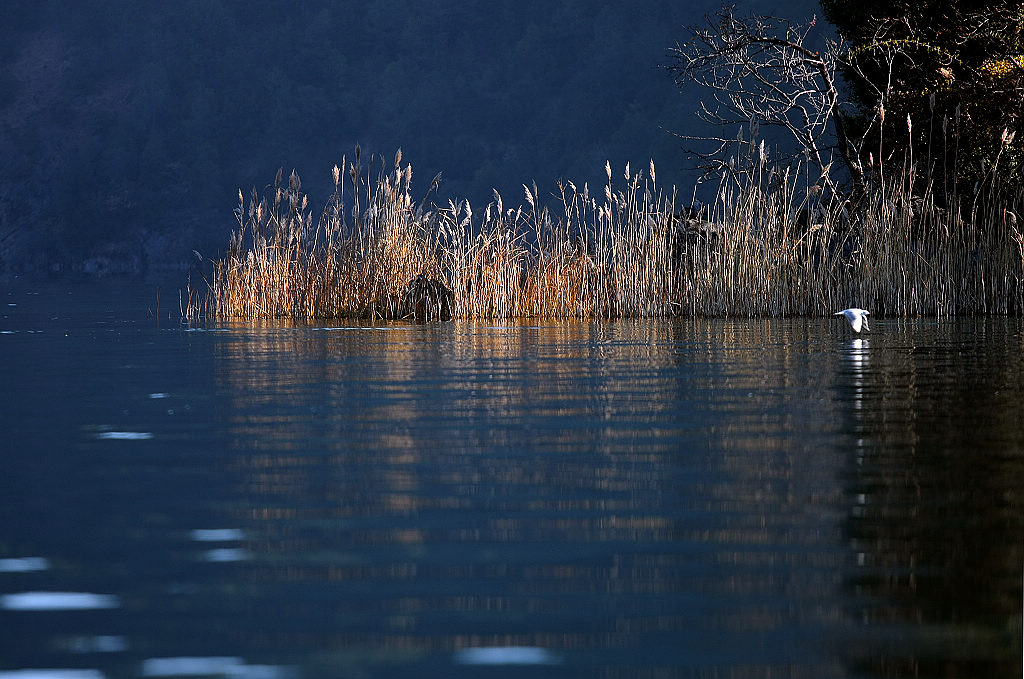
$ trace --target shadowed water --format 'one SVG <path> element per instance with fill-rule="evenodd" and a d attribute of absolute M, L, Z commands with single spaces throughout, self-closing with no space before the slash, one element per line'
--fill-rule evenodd
<path fill-rule="evenodd" d="M 871 332 L 855 336 L 842 318 L 755 320 L 692 319 L 597 322 L 291 325 L 280 323 L 189 327 L 155 317 L 155 288 L 51 285 L 7 287 L 0 303 L 0 363 L 4 371 L 0 515 L 0 677 L 226 676 L 233 677 L 547 676 L 754 677 L 999 676 L 1020 670 L 1024 525 L 1024 327 L 1019 319 L 899 320 L 871 317 Z"/>

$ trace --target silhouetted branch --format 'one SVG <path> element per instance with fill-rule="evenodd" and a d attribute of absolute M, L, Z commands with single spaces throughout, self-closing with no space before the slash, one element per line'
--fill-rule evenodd
<path fill-rule="evenodd" d="M 822 182 L 831 188 L 835 186 L 830 173 L 833 152 L 837 151 L 849 170 L 855 195 L 864 191 L 864 173 L 855 149 L 847 137 L 840 112 L 840 98 L 834 81 L 840 52 L 839 42 L 827 41 L 825 50 L 818 52 L 806 47 L 807 37 L 817 21 L 796 25 L 782 19 L 762 16 L 738 18 L 733 7 L 725 7 L 714 17 L 707 17 L 707 28 L 690 28 L 690 40 L 669 51 L 672 62 L 668 67 L 680 88 L 691 82 L 709 90 L 711 98 L 703 102 L 699 116 L 714 125 L 725 126 L 749 124 L 779 127 L 789 132 L 797 147 L 792 157 L 804 159 L 816 168 Z M 742 140 L 742 136 L 732 139 L 678 135 L 686 139 L 716 142 L 718 146 L 712 151 L 698 154 L 710 169 L 719 169 L 729 163 L 725 156 L 731 143 Z"/>

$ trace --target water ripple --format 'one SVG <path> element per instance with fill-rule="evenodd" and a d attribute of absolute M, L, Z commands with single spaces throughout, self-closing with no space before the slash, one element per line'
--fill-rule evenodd
<path fill-rule="evenodd" d="M 75 610 L 104 609 L 117 608 L 121 605 L 119 598 L 113 595 L 76 592 L 34 591 L 20 593 L 6 594 L 0 597 L 0 609 L 23 611 L 52 611 Z"/>

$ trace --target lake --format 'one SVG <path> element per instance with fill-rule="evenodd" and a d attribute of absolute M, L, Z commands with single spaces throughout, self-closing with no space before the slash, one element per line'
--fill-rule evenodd
<path fill-rule="evenodd" d="M 626 320 L 583 322 L 317 323 L 179 324 L 176 289 L 148 283 L 13 283 L 0 288 L 0 364 L 4 376 L 0 420 L 0 678 L 51 679 L 194 676 L 258 679 L 340 677 L 1020 677 L 1022 576 L 1024 572 L 1024 324 L 1019 318 L 871 319 L 871 331 L 856 336 L 843 318 Z"/>

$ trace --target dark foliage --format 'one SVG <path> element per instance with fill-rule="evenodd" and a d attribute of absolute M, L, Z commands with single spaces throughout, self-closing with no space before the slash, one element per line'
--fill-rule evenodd
<path fill-rule="evenodd" d="M 859 110 L 850 123 L 866 140 L 864 155 L 871 153 L 875 163 L 901 164 L 911 148 L 918 154 L 914 161 L 929 163 L 928 174 L 948 177 L 950 185 L 939 189 L 969 192 L 979 181 L 998 173 L 1005 181 L 1019 176 L 1024 162 L 1024 133 L 1013 136 L 1024 121 L 1024 2 L 937 0 L 914 2 L 907 0 L 821 0 L 826 16 L 851 43 L 851 66 L 844 72 Z"/>

